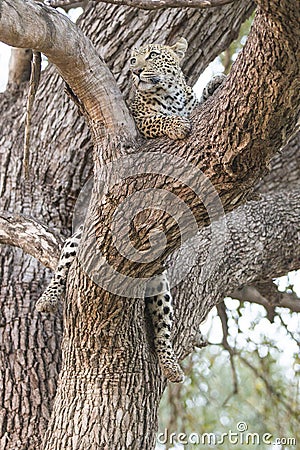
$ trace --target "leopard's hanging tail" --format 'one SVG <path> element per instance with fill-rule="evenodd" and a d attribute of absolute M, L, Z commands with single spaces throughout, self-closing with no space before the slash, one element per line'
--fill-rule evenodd
<path fill-rule="evenodd" d="M 179 364 L 172 345 L 171 334 L 173 322 L 173 302 L 166 271 L 155 277 L 147 284 L 145 302 L 150 314 L 154 330 L 154 344 L 160 367 L 164 375 L 169 381 L 178 383 L 184 381 L 184 374 Z"/>

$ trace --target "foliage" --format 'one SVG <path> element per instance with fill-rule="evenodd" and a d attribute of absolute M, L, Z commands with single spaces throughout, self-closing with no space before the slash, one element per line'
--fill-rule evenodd
<path fill-rule="evenodd" d="M 234 380 L 228 352 L 222 348 L 221 344 L 211 344 L 205 349 L 196 351 L 183 363 L 187 379 L 183 385 L 169 385 L 163 399 L 160 411 L 160 431 L 167 429 L 169 434 L 182 432 L 187 435 L 209 433 L 219 436 L 223 433 L 237 432 L 240 423 L 248 424 L 246 433 L 258 433 L 261 439 L 266 432 L 273 436 L 270 440 L 292 438 L 299 442 L 300 438 L 298 419 L 300 411 L 299 389 L 300 385 L 300 368 L 296 334 L 292 332 L 288 335 L 285 325 L 276 317 L 273 325 L 268 321 L 262 307 L 257 305 L 241 304 L 235 309 L 229 309 L 229 341 L 235 345 L 234 367 L 237 380 L 237 387 L 235 392 Z M 299 315 L 280 309 L 280 313 L 291 326 L 293 321 L 299 320 Z M 207 448 L 201 444 L 190 444 L 185 447 L 159 446 L 157 448 Z M 291 359 L 285 358 L 284 346 L 295 346 L 295 352 L 290 355 Z M 239 447 L 240 443 L 236 446 L 226 440 L 220 448 L 225 450 Z M 238 324 L 248 319 L 248 332 L 243 332 Z M 281 340 L 285 335 L 285 345 L 275 340 L 276 332 Z M 261 440 L 259 445 L 248 445 L 250 449 L 262 448 Z M 211 323 L 215 326 L 218 319 L 215 312 Z M 293 449 L 297 447 L 288 445 L 279 448 Z M 213 337 L 213 328 L 209 334 Z M 273 336 L 270 334 L 273 327 Z"/>
<path fill-rule="evenodd" d="M 237 55 L 243 47 L 245 43 L 251 27 L 254 17 L 255 13 L 253 13 L 242 25 L 239 32 L 238 38 L 232 42 L 230 46 L 219 56 L 221 62 L 224 67 L 224 73 L 228 74 L 232 65 L 235 60 Z"/>

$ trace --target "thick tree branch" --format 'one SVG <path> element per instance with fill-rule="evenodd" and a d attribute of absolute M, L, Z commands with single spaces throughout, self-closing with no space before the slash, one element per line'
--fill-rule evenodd
<path fill-rule="evenodd" d="M 72 267 L 70 275 L 70 285 L 67 300 L 64 345 L 64 368 L 62 372 L 60 390 L 63 400 L 61 404 L 57 400 L 52 421 L 59 420 L 58 428 L 52 427 L 48 435 L 47 449 L 66 448 L 73 445 L 89 446 L 91 441 L 103 444 L 111 448 L 122 447 L 127 438 L 131 444 L 133 439 L 137 448 L 150 448 L 148 436 L 155 433 L 145 426 L 156 421 L 156 408 L 162 389 L 154 353 L 149 351 L 149 344 L 145 337 L 145 324 L 143 320 L 144 302 L 117 298 L 88 284 L 78 268 Z M 56 158 L 52 157 L 55 152 L 44 150 L 44 142 L 34 156 L 37 162 L 39 178 L 42 188 L 38 183 L 31 203 L 37 210 L 41 209 L 41 196 L 49 201 L 43 203 L 42 214 L 65 227 L 70 223 L 69 212 L 80 182 L 84 177 L 82 170 L 75 168 L 77 164 L 84 166 L 76 153 L 82 142 L 88 139 L 80 119 L 74 121 L 66 119 L 73 116 L 68 111 L 68 107 L 60 98 L 60 92 L 49 81 L 49 71 L 46 77 L 44 97 L 51 97 L 54 91 L 55 108 L 39 98 L 40 111 L 39 122 L 43 121 L 43 132 L 49 141 L 57 140 Z M 113 10 L 121 14 L 112 22 L 110 13 L 105 20 L 97 22 L 95 17 L 92 27 L 90 21 L 86 26 L 94 30 L 95 42 L 115 61 L 115 54 L 124 53 L 123 17 L 132 17 L 133 23 L 141 24 L 136 17 L 137 11 L 128 12 L 124 7 Z M 188 301 L 198 306 L 203 302 L 203 307 L 198 314 L 203 316 L 217 296 L 215 285 L 221 289 L 229 284 L 224 268 L 205 284 L 205 289 L 200 291 L 198 278 L 189 280 L 189 294 Z M 2 146 L 5 150 L 5 183 L 8 194 L 10 186 L 18 186 L 16 175 L 21 172 L 8 169 L 17 161 L 18 154 L 14 148 Z M 154 26 L 147 12 L 143 12 L 145 19 L 144 26 L 139 30 L 133 26 L 128 35 L 128 48 L 150 38 Z M 66 150 L 57 137 L 61 119 L 63 123 L 63 133 L 69 137 L 72 150 Z M 126 400 L 125 415 L 114 419 L 115 404 L 111 405 L 111 398 L 116 399 L 122 408 Z M 174 41 L 178 31 L 176 20 L 172 31 L 158 37 L 164 42 L 165 36 Z M 122 57 L 117 62 L 113 62 L 115 73 L 120 72 L 124 66 Z M 215 166 L 212 164 L 211 169 L 223 174 L 222 156 Z M 187 312 L 186 320 L 189 321 L 189 312 L 186 306 L 179 307 L 180 299 L 179 294 L 176 312 Z M 224 126 L 221 132 L 225 134 L 230 123 L 236 124 L 234 116 L 229 114 L 229 120 Z M 232 264 L 243 274 L 233 255 L 233 260 L 224 258 L 224 264 Z M 203 138 L 213 146 L 216 135 L 203 134 Z M 199 140 L 198 151 L 203 148 L 203 158 L 210 149 Z M 58 112 L 55 131 L 51 128 L 54 109 Z M 259 210 L 260 214 L 253 217 L 254 225 L 265 219 Z M 191 323 L 190 337 L 199 324 L 197 316 L 195 323 Z M 117 430 L 109 431 L 107 424 L 118 423 Z M 223 143 L 217 140 L 215 147 L 215 154 L 219 151 Z M 84 439 L 79 443 L 80 436 L 83 429 L 87 430 Z M 20 209 L 21 200 L 12 198 L 11 203 L 15 202 Z M 228 147 L 234 147 L 236 143 L 227 138 Z M 113 433 L 117 446 L 109 445 Z M 82 138 L 75 140 L 72 127 Z M 99 32 L 104 26 L 107 30 L 107 34 L 103 40 L 103 32 Z M 127 435 L 128 427 L 127 417 L 133 425 Z M 248 130 L 245 122 L 240 137 Z M 154 149 L 160 147 L 161 141 L 152 144 Z M 224 106 L 224 116 L 227 106 L 231 112 L 229 100 Z M 185 327 L 178 321 L 180 334 Z M 139 402 L 140 398 L 147 399 L 146 408 L 144 403 Z M 21 207 L 28 208 L 28 202 L 22 202 Z M 285 268 L 289 265 L 286 259 L 282 262 Z M 164 15 L 163 23 L 170 23 Z M 197 34 L 201 26 L 192 32 Z M 65 131 L 72 128 L 69 136 Z M 71 294 L 72 288 L 75 293 L 73 299 Z M 184 340 L 184 351 L 188 348 Z M 91 435 L 95 429 L 95 440 Z M 192 56 L 188 61 L 191 68 Z M 271 44 L 268 40 L 267 52 Z M 74 418 L 74 410 L 79 412 Z M 196 126 L 193 131 L 197 137 Z M 262 244 L 259 239 L 260 253 Z M 196 53 L 191 47 L 191 54 Z M 56 180 L 56 187 L 51 183 Z M 285 218 L 281 212 L 280 219 Z M 257 132 L 254 126 L 251 131 Z M 257 233 L 264 231 L 262 227 Z M 115 310 L 109 306 L 115 305 Z M 99 421 L 101 430 L 99 434 Z"/>
<path fill-rule="evenodd" d="M 62 243 L 61 238 L 43 225 L 32 218 L 25 217 L 4 212 L 0 212 L 0 244 L 4 244 L 19 247 L 26 253 L 38 259 L 44 266 L 54 270 L 56 269 Z"/>
<path fill-rule="evenodd" d="M 237 0 L 95 0 L 98 2 L 115 4 L 116 5 L 126 5 L 132 7 L 148 10 L 154 10 L 166 8 L 206 8 L 217 7 L 228 4 L 232 3 Z M 46 2 L 49 6 L 56 7 L 63 7 L 78 3 L 78 0 L 46 0 Z"/>
<path fill-rule="evenodd" d="M 135 136 L 135 126 L 113 76 L 103 61 L 99 56 L 89 39 L 83 34 L 81 30 L 66 17 L 57 11 L 38 2 L 17 0 L 12 3 L 5 0 L 0 0 L 0 40 L 15 47 L 28 48 L 44 53 L 57 68 L 61 75 L 81 101 L 90 120 L 99 122 L 99 130 L 104 127 L 112 135 L 118 135 L 123 134 L 130 138 Z"/>
<path fill-rule="evenodd" d="M 123 92 L 127 95 L 129 89 L 128 76 L 128 64 L 130 49 L 150 41 L 173 44 L 179 35 L 185 36 L 190 44 L 184 63 L 184 69 L 190 84 L 194 83 L 207 64 L 237 36 L 240 25 L 253 10 L 253 3 L 249 0 L 243 0 L 228 7 L 215 10 L 213 16 L 210 10 L 171 9 L 162 11 L 132 11 L 127 7 L 118 7 L 106 4 L 91 5 L 78 21 L 84 32 L 94 43 L 99 54 L 105 59 Z M 77 109 L 73 107 L 63 94 L 63 80 L 58 78 L 51 64 L 43 73 L 40 88 L 37 94 L 32 129 L 33 141 L 38 153 L 33 157 L 36 171 L 34 178 L 39 180 L 41 190 L 39 194 L 43 203 L 56 206 L 51 211 L 51 217 L 43 216 L 43 221 L 59 228 L 70 229 L 72 209 L 80 188 L 91 174 L 92 158 L 91 140 L 87 124 L 82 118 L 78 118 Z M 23 115 L 23 101 L 21 97 L 10 101 L 7 95 L 0 95 L 1 109 L 8 110 L 6 120 L 2 122 L 2 138 L 0 148 L 4 151 L 6 185 L 10 187 L 10 178 L 19 168 L 17 149 L 22 145 L 23 133 L 17 133 L 12 140 L 11 129 L 17 121 L 21 122 Z M 55 146 L 51 142 L 53 131 L 53 120 L 48 119 L 55 110 L 60 113 L 56 123 Z M 16 206 L 17 210 L 40 217 L 41 211 L 25 211 Z M 112 17 L 116 17 L 120 26 L 116 31 L 112 24 Z M 155 23 L 168 23 L 167 27 L 156 27 Z M 67 186 L 62 197 L 59 193 L 62 186 Z M 48 188 L 48 180 L 52 180 L 51 195 Z M 47 141 L 39 139 L 43 135 L 48 137 Z M 13 159 L 6 158 L 9 154 L 13 155 Z M 34 205 L 38 205 L 40 201 L 34 200 Z M 43 179 L 47 172 L 47 180 Z M 67 204 L 64 200 L 69 197 Z M 76 146 L 76 152 L 72 149 Z"/>
<path fill-rule="evenodd" d="M 175 310 L 178 322 L 180 339 L 184 339 L 183 354 L 189 353 L 193 342 L 197 337 L 200 324 L 211 308 L 221 301 L 230 292 L 234 292 L 246 285 L 250 285 L 258 281 L 271 279 L 285 274 L 289 271 L 300 268 L 300 244 L 299 240 L 300 194 L 299 189 L 292 192 L 282 192 L 271 195 L 264 195 L 260 201 L 247 203 L 226 216 L 226 222 L 221 222 L 212 235 L 211 227 L 205 229 L 180 253 L 176 253 L 171 261 L 169 272 L 172 280 L 178 279 L 178 268 L 189 276 L 182 277 L 183 281 L 174 288 L 174 295 L 176 302 Z M 297 308 L 296 302 L 288 302 L 286 297 L 281 299 L 280 306 Z M 192 263 L 191 256 L 196 253 L 198 256 Z M 222 252 L 222 245 L 225 241 L 225 245 Z"/>
<path fill-rule="evenodd" d="M 295 43 L 295 37 L 300 38 L 299 30 L 290 25 L 286 17 L 290 14 L 300 18 L 300 13 L 297 0 L 292 0 L 288 5 L 279 3 L 273 18 L 270 12 L 259 11 L 246 44 L 234 66 L 223 88 L 195 114 L 193 131 L 190 137 L 181 142 L 171 142 L 167 139 L 148 141 L 142 147 L 143 152 L 157 152 L 174 157 L 172 177 L 178 166 L 178 162 L 175 158 L 180 157 L 202 171 L 205 177 L 197 179 L 198 185 L 202 190 L 202 196 L 212 202 L 213 196 L 205 184 L 208 178 L 216 190 L 226 212 L 241 204 L 252 186 L 266 172 L 270 159 L 285 143 L 294 130 L 299 114 L 300 92 L 297 88 L 299 73 L 299 50 Z M 147 218 L 147 228 L 144 217 L 136 221 L 135 236 L 139 238 L 138 248 L 143 250 L 149 246 L 149 230 L 158 225 L 167 230 L 168 242 L 160 254 L 162 261 L 175 250 L 185 233 L 191 237 L 195 218 L 200 228 L 210 220 L 199 195 L 192 195 L 188 186 L 180 186 L 180 196 L 193 214 L 183 216 L 180 227 L 172 226 L 166 215 L 156 211 L 153 215 Z M 121 197 L 126 197 L 136 192 L 136 180 L 123 186 L 118 186 L 110 192 L 110 202 L 112 206 L 99 216 L 99 211 L 94 210 L 91 225 L 96 224 L 98 233 L 105 238 L 99 249 L 106 258 L 113 260 L 114 268 L 132 272 L 145 269 L 137 264 L 125 262 L 123 256 L 117 255 L 112 246 L 109 229 L 113 212 Z M 158 178 L 155 172 L 139 183 L 139 189 L 152 188 L 169 190 L 177 196 L 176 185 L 164 176 Z M 173 163 L 163 156 L 156 166 L 161 173 L 165 172 Z M 99 164 L 96 160 L 96 173 L 101 173 L 103 157 L 103 142 L 98 147 Z M 190 168 L 185 167 L 185 185 L 191 186 L 195 177 Z M 103 180 L 96 180 L 96 190 L 100 193 Z M 95 205 L 100 203 L 95 199 Z"/>

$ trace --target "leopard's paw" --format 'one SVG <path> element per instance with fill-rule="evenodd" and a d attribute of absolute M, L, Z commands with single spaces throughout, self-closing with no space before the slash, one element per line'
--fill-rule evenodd
<path fill-rule="evenodd" d="M 55 293 L 51 292 L 47 292 L 47 289 L 41 297 L 40 297 L 35 306 L 35 307 L 38 312 L 49 313 L 55 313 L 58 311 L 59 303 L 59 299 Z"/>
<path fill-rule="evenodd" d="M 190 134 L 191 130 L 191 124 L 189 119 L 184 117 L 178 116 L 167 116 L 166 119 L 165 134 L 170 138 L 174 140 L 184 139 L 185 138 Z"/>
<path fill-rule="evenodd" d="M 168 360 L 166 361 L 160 361 L 160 367 L 164 375 L 170 382 L 177 383 L 181 383 L 184 381 L 185 377 L 183 372 L 180 366 L 176 361 L 172 360 Z"/>
<path fill-rule="evenodd" d="M 213 94 L 223 83 L 226 79 L 226 75 L 221 73 L 222 74 L 217 74 L 214 76 L 212 78 L 207 84 L 204 88 L 202 94 L 200 101 L 200 104 L 204 103 L 209 97 L 213 95 Z"/>
<path fill-rule="evenodd" d="M 165 341 L 161 339 L 155 339 L 155 345 L 159 363 L 162 372 L 165 377 L 170 381 L 174 383 L 179 383 L 184 381 L 184 374 L 179 364 L 171 343 L 170 341 Z"/>

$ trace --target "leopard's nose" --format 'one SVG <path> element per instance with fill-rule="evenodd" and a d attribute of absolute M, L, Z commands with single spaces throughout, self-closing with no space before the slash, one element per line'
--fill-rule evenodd
<path fill-rule="evenodd" d="M 143 69 L 141 68 L 135 68 L 133 69 L 132 70 L 132 71 L 135 75 L 140 76 L 141 72 L 142 74 Z"/>

